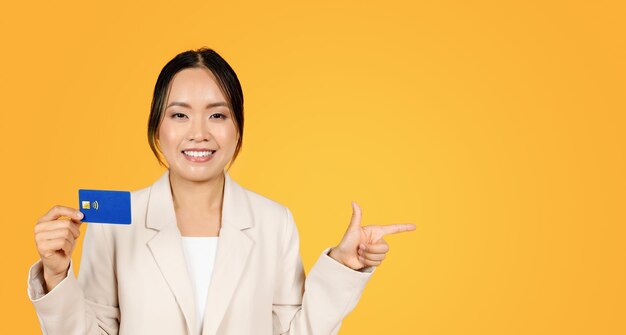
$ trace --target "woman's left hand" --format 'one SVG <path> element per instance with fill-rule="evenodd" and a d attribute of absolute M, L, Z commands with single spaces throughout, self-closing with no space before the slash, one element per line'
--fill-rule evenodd
<path fill-rule="evenodd" d="M 387 242 L 383 239 L 384 235 L 415 230 L 415 224 L 396 224 L 381 226 L 374 225 L 361 227 L 361 208 L 354 202 L 352 202 L 353 212 L 350 224 L 346 232 L 338 246 L 331 249 L 329 256 L 348 267 L 354 270 L 359 270 L 368 266 L 376 266 L 380 265 L 389 249 Z"/>

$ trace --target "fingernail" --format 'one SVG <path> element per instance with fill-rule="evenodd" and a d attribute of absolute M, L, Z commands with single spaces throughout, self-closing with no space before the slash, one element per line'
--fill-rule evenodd
<path fill-rule="evenodd" d="M 79 219 L 81 219 L 85 216 L 84 215 L 83 213 L 79 211 L 79 212 L 76 213 L 76 217 Z"/>

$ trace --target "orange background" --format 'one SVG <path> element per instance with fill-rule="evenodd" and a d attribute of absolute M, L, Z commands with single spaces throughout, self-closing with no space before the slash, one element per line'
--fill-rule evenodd
<path fill-rule="evenodd" d="M 625 152 L 626 14 L 624 1 L 396 1 L 263 1 L 182 2 L 120 1 L 15 2 L 1 6 L 1 97 L 0 148 L 3 221 L 0 245 L 1 334 L 39 334 L 39 325 L 26 291 L 27 268 L 38 259 L 33 237 L 34 222 L 54 204 L 77 206 L 77 188 L 134 190 L 152 184 L 163 172 L 149 148 L 145 134 L 151 96 L 159 70 L 178 52 L 207 45 L 221 53 L 237 71 L 244 89 L 246 117 L 243 150 L 230 173 L 240 184 L 292 208 L 301 236 L 301 251 L 307 272 L 324 248 L 338 242 L 349 222 L 351 199 L 363 207 L 364 224 L 417 223 L 417 231 L 388 237 L 391 251 L 367 287 L 357 308 L 345 320 L 340 334 L 626 334 Z M 80 261 L 80 243 L 73 258 Z"/>

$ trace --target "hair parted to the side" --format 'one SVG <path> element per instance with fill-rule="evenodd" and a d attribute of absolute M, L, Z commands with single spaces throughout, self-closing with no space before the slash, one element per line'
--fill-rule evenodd
<path fill-rule="evenodd" d="M 160 165 L 168 168 L 164 161 L 157 137 L 159 129 L 164 113 L 165 105 L 167 101 L 172 79 L 179 71 L 189 68 L 207 68 L 216 78 L 218 84 L 226 98 L 233 115 L 234 121 L 238 131 L 238 142 L 232 159 L 229 164 L 227 171 L 232 166 L 241 148 L 242 144 L 244 124 L 243 103 L 243 94 L 241 86 L 236 74 L 229 64 L 215 51 L 205 47 L 194 50 L 188 50 L 177 55 L 164 66 L 159 75 L 156 82 L 153 95 L 148 123 L 148 138 L 149 144 Z"/>

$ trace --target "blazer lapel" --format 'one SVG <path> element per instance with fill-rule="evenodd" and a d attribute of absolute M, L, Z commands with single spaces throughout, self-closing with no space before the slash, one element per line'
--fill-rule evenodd
<path fill-rule="evenodd" d="M 216 333 L 238 285 L 253 246 L 255 242 L 243 231 L 254 226 L 252 211 L 245 190 L 238 184 L 225 171 L 225 179 L 221 223 L 217 250 L 212 277 L 208 293 L 202 335 L 212 335 Z"/>
<path fill-rule="evenodd" d="M 177 224 L 169 179 L 169 169 L 151 186 L 148 204 L 146 222 L 147 228 L 156 229 L 157 233 L 147 244 L 159 268 L 175 298 L 184 316 L 189 334 L 193 334 L 196 326 L 195 303 L 192 285 L 188 272 L 182 247 L 182 239 Z"/>
<path fill-rule="evenodd" d="M 202 334 L 209 335 L 215 334 L 223 318 L 242 275 L 254 243 L 252 239 L 245 234 L 244 230 L 254 226 L 252 211 L 245 190 L 231 178 L 228 172 L 224 172 L 225 177 L 221 218 L 221 225 L 211 282 L 208 292 Z M 157 234 L 147 243 L 158 266 L 176 299 L 185 319 L 189 334 L 195 333 L 196 318 L 194 294 L 182 247 L 182 238 L 177 224 L 169 179 L 169 169 L 151 187 L 146 217 L 146 227 L 157 230 Z"/>

